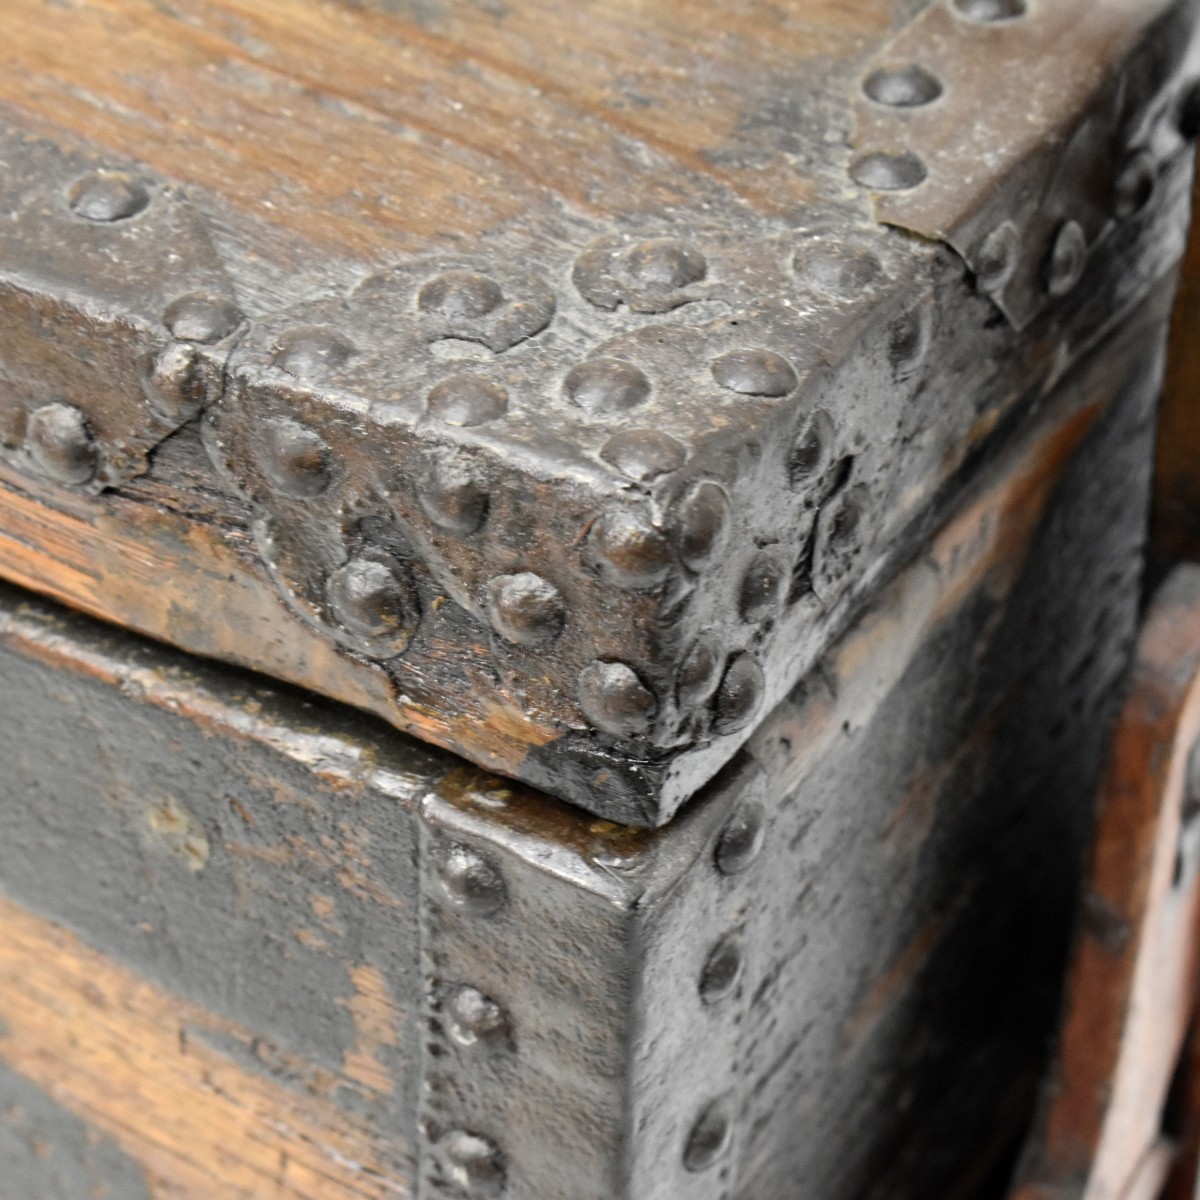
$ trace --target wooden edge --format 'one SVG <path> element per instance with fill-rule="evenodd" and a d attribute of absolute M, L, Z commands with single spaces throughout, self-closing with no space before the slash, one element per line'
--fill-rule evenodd
<path fill-rule="evenodd" d="M 1195 1007 L 1198 898 L 1194 771 L 1188 772 L 1200 729 L 1200 566 L 1178 567 L 1155 598 L 1140 641 L 1131 689 L 1118 723 L 1101 789 L 1091 875 L 1085 888 L 1057 1056 L 1043 1093 L 1041 1107 L 1010 1200 L 1154 1200 L 1170 1170 L 1169 1140 L 1164 1130 L 1167 1100 Z"/>

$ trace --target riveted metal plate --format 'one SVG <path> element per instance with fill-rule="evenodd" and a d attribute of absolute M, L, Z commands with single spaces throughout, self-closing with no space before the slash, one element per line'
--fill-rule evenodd
<path fill-rule="evenodd" d="M 245 326 L 232 283 L 211 241 L 205 220 L 180 190 L 130 160 L 65 152 L 48 141 L 25 138 L 8 129 L 0 142 L 0 306 L 5 334 L 0 350 L 0 385 L 5 393 L 0 422 L 0 456 L 54 483 L 95 492 L 116 485 L 145 471 L 147 456 L 164 438 L 192 420 L 221 392 L 225 358 Z"/>
<path fill-rule="evenodd" d="M 936 0 L 865 66 L 856 99 L 855 173 L 873 193 L 878 219 L 951 244 L 965 259 L 980 285 L 1019 329 L 1078 284 L 1088 255 L 1096 253 L 1115 223 L 1146 203 L 1164 163 L 1177 154 L 1190 131 L 1187 111 L 1200 69 L 1200 51 L 1194 28 L 1196 5 L 1150 0 Z"/>

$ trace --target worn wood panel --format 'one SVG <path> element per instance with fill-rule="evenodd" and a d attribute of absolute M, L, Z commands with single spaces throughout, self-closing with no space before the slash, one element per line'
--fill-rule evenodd
<path fill-rule="evenodd" d="M 399 1145 L 383 1143 L 369 1121 L 333 1099 L 340 1082 L 336 1073 L 317 1071 L 299 1059 L 287 1065 L 309 1080 L 307 1092 L 272 1079 L 248 1064 L 261 1051 L 255 1033 L 158 987 L 88 947 L 74 935 L 5 901 L 0 903 L 0 1013 L 3 1017 L 0 1056 L 8 1067 L 113 1140 L 139 1165 L 149 1200 L 209 1200 L 215 1194 L 239 1200 L 269 1195 L 307 1200 L 380 1200 L 412 1194 L 397 1168 Z M 393 1037 L 394 1009 L 367 978 L 358 1015 L 364 1036 L 360 1063 L 347 1063 L 347 1076 L 376 1096 L 390 1092 L 391 1080 L 372 1052 Z M 102 1173 L 76 1180 L 70 1198 L 101 1194 L 120 1178 Z M 240 1060 L 217 1047 L 236 1044 Z M 113 1200 L 131 1200 L 132 1195 L 113 1193 Z"/>

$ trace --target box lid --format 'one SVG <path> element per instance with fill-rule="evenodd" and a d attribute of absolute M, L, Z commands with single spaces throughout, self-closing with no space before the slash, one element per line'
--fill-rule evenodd
<path fill-rule="evenodd" d="M 252 666 L 383 714 L 397 726 L 620 822 L 660 825 L 718 769 L 949 508 L 978 462 L 1036 407 L 1038 399 L 1179 257 L 1181 204 L 1169 170 L 1200 123 L 1192 0 L 912 0 L 574 5 L 544 2 L 321 3 L 296 0 L 75 0 L 8 0 L 0 62 L 1 141 L 0 406 L 0 573 L 179 646 Z"/>

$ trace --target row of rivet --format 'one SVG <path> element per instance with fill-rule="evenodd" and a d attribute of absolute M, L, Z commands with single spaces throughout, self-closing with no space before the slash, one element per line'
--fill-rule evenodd
<path fill-rule="evenodd" d="M 883 67 L 872 72 L 863 83 L 864 94 L 873 102 L 889 108 L 911 109 L 928 106 L 943 97 L 944 87 L 938 78 L 920 64 L 908 64 L 903 66 Z M 909 151 L 871 151 L 857 157 L 851 164 L 850 173 L 855 182 L 869 189 L 883 191 L 906 191 L 919 187 L 928 177 L 927 166 L 918 156 Z M 952 9 L 960 18 L 979 24 L 997 24 L 1010 22 L 1026 16 L 1028 12 L 1027 0 L 953 0 Z"/>
<path fill-rule="evenodd" d="M 719 555 L 728 540 L 733 511 L 726 491 L 713 481 L 696 484 L 678 508 L 673 542 L 642 515 L 627 509 L 613 510 L 594 523 L 587 543 L 603 576 L 618 586 L 634 589 L 652 588 L 665 581 L 676 555 L 689 570 L 701 571 Z M 496 633 L 515 646 L 538 647 L 556 640 L 565 628 L 568 609 L 557 586 L 534 572 L 495 576 L 484 588 L 483 606 Z M 411 585 L 397 577 L 397 568 L 356 559 L 331 575 L 326 588 L 329 605 L 342 624 L 369 637 L 385 636 L 412 623 L 401 604 L 412 595 Z M 762 688 L 762 672 L 752 660 L 743 656 L 726 665 L 706 639 L 690 650 L 680 667 L 676 698 L 690 708 L 715 698 L 717 731 L 734 732 L 754 714 Z M 658 701 L 633 668 L 625 664 L 596 661 L 585 668 L 579 680 L 579 700 L 585 715 L 599 728 L 616 736 L 633 736 L 645 730 L 658 712 Z M 311 498 L 324 492 L 332 478 L 330 449 L 319 435 L 290 418 L 279 418 L 269 424 L 264 470 L 273 487 L 297 499 Z M 423 512 L 440 527 L 461 534 L 475 531 L 487 515 L 488 496 L 468 466 L 454 453 L 441 452 L 417 478 L 417 500 Z M 763 551 L 750 562 L 738 593 L 739 616 L 748 624 L 761 624 L 775 614 L 785 591 L 786 573 L 776 556 Z M 809 428 L 790 473 L 809 468 L 822 455 L 821 448 L 808 444 L 816 434 Z"/>
<path fill-rule="evenodd" d="M 444 847 L 435 865 L 442 896 L 462 915 L 480 919 L 494 918 L 503 911 L 508 897 L 501 871 L 475 850 L 457 843 Z M 439 1002 L 448 1034 L 462 1049 L 513 1049 L 514 1033 L 510 1018 L 499 1005 L 470 984 L 458 984 Z M 440 1136 L 437 1147 L 442 1169 L 470 1195 L 495 1196 L 504 1190 L 505 1158 L 496 1143 L 477 1133 L 459 1129 Z M 751 868 L 765 842 L 764 810 L 760 803 L 748 800 L 733 814 L 716 840 L 712 861 L 720 875 L 731 878 Z M 708 1101 L 691 1124 L 682 1152 L 682 1162 L 689 1172 L 706 1171 L 718 1162 L 731 1143 L 733 1116 L 726 1098 Z M 742 941 L 736 933 L 721 937 L 708 954 L 696 986 L 705 1007 L 716 1006 L 733 992 L 745 971 Z"/>
<path fill-rule="evenodd" d="M 923 66 L 913 63 L 902 66 L 882 67 L 869 74 L 862 84 L 866 98 L 885 107 L 906 109 L 924 107 L 942 98 L 945 90 L 940 80 Z M 878 191 L 908 191 L 920 187 L 929 176 L 925 163 L 909 150 L 893 151 L 870 151 L 856 157 L 850 167 L 851 178 L 862 187 Z M 1050 245 L 1043 276 L 1045 292 L 1056 299 L 1072 292 L 1083 275 L 1089 251 L 1086 233 L 1078 221 L 1069 218 L 1059 226 Z M 1018 270 L 1021 234 L 1012 222 L 1004 221 L 984 239 L 976 253 L 975 269 L 979 287 L 987 293 L 1000 293 Z M 1114 191 L 1114 211 L 1118 219 L 1127 219 L 1149 204 L 1155 184 L 1154 160 L 1144 152 L 1133 152 L 1117 178 Z M 1005 24 L 1029 16 L 1028 0 L 952 0 L 952 10 L 963 19 L 979 24 Z M 1192 141 L 1200 130 L 1200 85 L 1193 85 L 1182 97 L 1176 116 L 1179 130 L 1184 138 Z"/>
<path fill-rule="evenodd" d="M 234 333 L 245 318 L 239 309 L 226 299 L 198 293 L 181 296 L 168 307 L 162 317 L 163 325 L 177 341 L 157 354 L 143 380 L 143 392 L 152 409 L 161 418 L 178 424 L 194 418 L 211 398 L 196 346 L 213 345 Z M 57 482 L 75 487 L 91 482 L 100 465 L 101 449 L 87 415 L 79 407 L 58 401 L 33 409 L 26 422 L 25 450 L 37 470 Z"/>
<path fill-rule="evenodd" d="M 470 1054 L 515 1052 L 515 1031 L 509 1015 L 499 1004 L 470 983 L 456 982 L 446 985 L 432 977 L 426 980 L 430 1010 L 438 1015 L 436 1026 L 428 1031 L 431 1036 L 440 1029 L 463 1052 Z M 473 849 L 455 842 L 440 847 L 433 866 L 441 897 L 463 918 L 490 919 L 499 916 L 507 904 L 507 887 L 499 868 Z M 436 1132 L 432 1149 L 440 1174 L 461 1192 L 473 1197 L 498 1197 L 506 1190 L 508 1166 L 503 1150 L 493 1138 L 474 1130 L 458 1128 Z"/>
<path fill-rule="evenodd" d="M 725 1156 L 732 1144 L 734 1133 L 734 1111 L 728 1094 L 706 1101 L 692 1121 L 683 1150 L 683 1165 L 691 1173 L 710 1170 Z M 738 807 L 717 838 L 713 854 L 713 863 L 720 876 L 732 877 L 747 871 L 758 857 L 765 843 L 765 812 L 761 803 L 748 799 Z M 735 992 L 744 975 L 746 968 L 743 931 L 732 931 L 720 936 L 707 953 L 697 984 L 699 997 L 705 1009 L 714 1009 Z"/>

